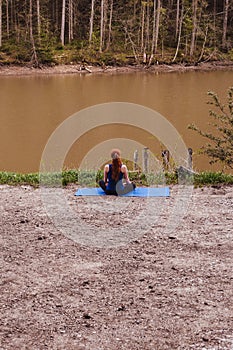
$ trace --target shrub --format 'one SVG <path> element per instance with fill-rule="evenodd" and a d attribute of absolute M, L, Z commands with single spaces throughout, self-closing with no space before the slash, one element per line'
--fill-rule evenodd
<path fill-rule="evenodd" d="M 189 129 L 196 131 L 202 136 L 206 138 L 209 142 L 201 148 L 201 153 L 206 154 L 210 159 L 209 163 L 212 164 L 218 162 L 222 163 L 224 168 L 233 169 L 233 87 L 230 87 L 227 93 L 227 104 L 222 104 L 218 97 L 216 93 L 212 92 L 207 92 L 211 99 L 208 103 L 209 104 L 215 107 L 215 110 L 210 110 L 209 115 L 214 119 L 214 123 L 212 123 L 215 129 L 215 133 L 208 132 L 204 132 L 197 127 L 197 126 L 193 124 L 189 125 Z"/>

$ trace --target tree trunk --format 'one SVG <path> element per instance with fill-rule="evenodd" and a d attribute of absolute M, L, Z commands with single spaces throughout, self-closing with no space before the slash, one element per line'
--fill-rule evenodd
<path fill-rule="evenodd" d="M 124 28 L 125 32 L 128 37 L 131 44 L 135 60 L 138 65 L 139 63 L 139 59 L 136 49 L 136 47 L 133 41 L 129 32 L 128 31 L 127 27 L 125 26 Z"/>
<path fill-rule="evenodd" d="M 195 45 L 196 36 L 197 28 L 197 5 L 198 0 L 193 0 L 192 4 L 193 10 L 193 15 L 192 32 L 190 48 L 190 57 L 192 57 L 194 53 Z"/>
<path fill-rule="evenodd" d="M 145 50 L 144 45 L 144 32 L 145 16 L 145 6 L 143 2 L 142 1 L 141 7 L 142 5 L 142 12 L 141 27 L 141 52 L 142 54 Z"/>
<path fill-rule="evenodd" d="M 61 35 L 60 37 L 62 45 L 64 46 L 65 42 L 65 14 L 66 4 L 66 0 L 63 0 L 62 3 L 62 12 L 61 27 Z"/>
<path fill-rule="evenodd" d="M 9 39 L 9 2 L 10 1 L 6 0 L 6 26 L 7 36 Z"/>
<path fill-rule="evenodd" d="M 173 63 L 176 59 L 177 55 L 179 51 L 180 44 L 181 38 L 182 28 L 184 13 L 184 4 L 183 0 L 182 0 L 181 7 L 181 13 L 179 21 L 178 36 L 176 51 L 172 61 Z"/>
<path fill-rule="evenodd" d="M 104 0 L 101 0 L 101 12 L 100 27 L 100 45 L 99 49 L 100 53 L 102 52 L 103 48 L 103 43 L 104 27 Z"/>
<path fill-rule="evenodd" d="M 147 0 L 146 17 L 146 51 L 150 50 L 149 49 L 150 41 L 150 0 Z"/>
<path fill-rule="evenodd" d="M 37 26 L 38 40 L 40 44 L 41 42 L 41 25 L 40 10 L 40 0 L 37 0 Z"/>
<path fill-rule="evenodd" d="M 180 14 L 179 16 L 180 8 L 180 0 L 177 0 L 177 6 L 176 19 L 176 23 L 175 34 L 175 38 L 177 39 L 179 28 L 179 24 L 180 24 L 179 20 Z"/>
<path fill-rule="evenodd" d="M 29 5 L 29 26 L 30 40 L 32 43 L 33 38 L 33 34 L 32 21 L 32 0 L 30 0 Z"/>
<path fill-rule="evenodd" d="M 156 21 L 156 0 L 154 0 L 153 13 L 153 23 L 152 36 L 151 53 L 149 61 L 149 66 L 151 65 L 154 55 L 155 41 L 155 37 Z"/>
<path fill-rule="evenodd" d="M 30 40 L 32 47 L 32 56 L 31 61 L 37 68 L 39 65 L 37 55 L 35 44 L 33 33 L 32 18 L 33 14 L 32 9 L 32 1 L 34 0 L 30 0 L 29 5 L 29 26 Z"/>
<path fill-rule="evenodd" d="M 105 49 L 109 50 L 110 45 L 111 41 L 112 31 L 112 24 L 113 8 L 113 0 L 111 0 L 110 7 L 109 23 L 109 28 L 108 37 L 107 48 Z"/>
<path fill-rule="evenodd" d="M 69 44 L 73 39 L 73 0 L 69 0 Z"/>
<path fill-rule="evenodd" d="M 228 15 L 229 5 L 229 0 L 225 0 L 224 3 L 224 11 L 223 28 L 222 45 L 223 48 L 226 48 L 227 44 L 226 38 L 227 30 Z"/>
<path fill-rule="evenodd" d="M 0 48 L 2 45 L 2 0 L 0 0 Z"/>
<path fill-rule="evenodd" d="M 155 36 L 155 40 L 154 53 L 156 53 L 158 44 L 159 29 L 160 21 L 161 5 L 161 0 L 158 0 L 157 5 L 157 12 L 156 21 Z"/>
<path fill-rule="evenodd" d="M 216 15 L 217 17 L 216 8 L 216 0 L 214 0 L 214 6 L 213 4 L 214 8 L 213 21 L 214 40 L 214 49 L 216 49 L 217 39 L 216 41 L 217 36 L 216 25 Z"/>
<path fill-rule="evenodd" d="M 207 39 L 208 29 L 208 24 L 206 27 L 204 40 L 203 43 L 202 48 L 198 61 L 202 61 L 201 60 L 203 56 L 205 51 L 205 47 Z"/>
<path fill-rule="evenodd" d="M 89 39 L 89 44 L 91 44 L 92 40 L 93 32 L 93 28 L 94 14 L 94 10 L 95 0 L 92 0 L 91 5 L 91 9 L 90 24 Z"/>

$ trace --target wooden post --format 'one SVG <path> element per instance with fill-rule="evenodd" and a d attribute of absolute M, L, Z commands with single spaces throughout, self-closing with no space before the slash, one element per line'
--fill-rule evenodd
<path fill-rule="evenodd" d="M 193 168 L 193 161 L 192 156 L 193 152 L 192 148 L 188 148 L 188 168 L 191 169 Z"/>
<path fill-rule="evenodd" d="M 148 147 L 144 147 L 143 152 L 143 172 L 146 173 L 148 172 L 148 159 L 149 161 L 148 157 L 149 159 L 148 154 Z"/>
<path fill-rule="evenodd" d="M 138 150 L 135 150 L 134 155 L 134 169 L 135 171 L 138 170 L 138 163 L 137 165 L 138 161 Z"/>
<path fill-rule="evenodd" d="M 169 170 L 169 166 L 170 154 L 169 150 L 164 150 L 162 153 L 163 161 L 163 165 L 165 170 Z"/>

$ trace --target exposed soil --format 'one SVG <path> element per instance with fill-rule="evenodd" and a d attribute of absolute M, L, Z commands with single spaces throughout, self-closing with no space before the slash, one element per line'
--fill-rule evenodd
<path fill-rule="evenodd" d="M 162 64 L 154 65 L 148 68 L 148 67 L 142 65 L 138 66 L 126 66 L 122 67 L 102 66 L 89 66 L 87 65 L 83 66 L 79 64 L 67 65 L 43 66 L 39 68 L 35 68 L 31 66 L 14 66 L 16 65 L 4 66 L 5 65 L 0 66 L 0 75 L 11 75 L 15 76 L 24 75 L 30 75 L 37 74 L 41 75 L 56 74 L 77 74 L 108 73 L 112 74 L 115 73 L 146 72 L 181 72 L 198 70 L 199 71 L 208 71 L 226 69 L 233 69 L 233 61 L 226 62 L 218 61 L 212 62 L 205 62 L 193 65 L 191 64 Z"/>
<path fill-rule="evenodd" d="M 156 211 L 158 207 L 162 208 L 159 220 L 141 235 L 124 246 L 107 247 L 101 248 L 82 245 L 66 237 L 53 223 L 46 213 L 41 201 L 41 189 L 34 189 L 28 186 L 0 186 L 1 273 L 0 288 L 1 295 L 0 342 L 0 350 L 42 350 L 46 349 L 77 350 L 154 350 L 194 349 L 198 350 L 233 349 L 233 251 L 233 187 L 209 187 L 194 189 L 185 216 L 180 220 L 179 226 L 168 235 L 165 229 L 179 190 L 178 186 L 172 186 L 170 198 L 154 198 L 148 205 Z M 126 222 L 134 221 L 145 207 L 147 198 L 94 197 L 91 203 L 82 197 L 73 196 L 76 189 L 73 185 L 65 188 L 65 195 L 81 226 L 87 223 L 97 234 L 110 225 L 116 228 L 124 226 Z M 147 221 L 147 210 L 144 210 L 141 226 Z M 110 210 L 120 204 L 122 210 L 117 212 Z M 109 210 L 100 210 L 101 201 Z"/>

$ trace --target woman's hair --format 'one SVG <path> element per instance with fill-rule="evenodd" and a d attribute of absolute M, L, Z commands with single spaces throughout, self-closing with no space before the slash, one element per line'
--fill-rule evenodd
<path fill-rule="evenodd" d="M 120 156 L 120 150 L 116 149 L 114 149 L 111 151 L 112 165 L 112 179 L 116 181 L 118 181 L 122 163 Z"/>

